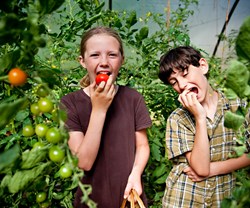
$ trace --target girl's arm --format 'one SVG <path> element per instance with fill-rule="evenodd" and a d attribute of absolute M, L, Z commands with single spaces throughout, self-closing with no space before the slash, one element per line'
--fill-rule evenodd
<path fill-rule="evenodd" d="M 111 75 L 106 84 L 103 82 L 97 87 L 94 81 L 88 88 L 91 100 L 92 105 L 92 109 L 89 123 L 85 136 L 82 132 L 76 131 L 69 133 L 69 139 L 68 144 L 70 149 L 72 153 L 78 157 L 78 166 L 84 170 L 90 170 L 94 163 L 99 150 L 101 139 L 102 131 L 104 124 L 106 116 L 107 111 L 115 95 L 115 87 L 113 83 L 112 85 L 112 80 Z"/>
<path fill-rule="evenodd" d="M 141 195 L 142 193 L 142 189 L 141 176 L 148 161 L 149 156 L 150 154 L 150 150 L 147 137 L 146 129 L 142 129 L 144 130 L 137 131 L 135 132 L 136 136 L 136 151 L 134 164 L 131 172 L 129 176 L 127 184 L 125 190 L 124 194 L 124 198 L 127 198 L 129 194 L 131 189 L 133 188 L 137 191 L 138 195 Z"/>

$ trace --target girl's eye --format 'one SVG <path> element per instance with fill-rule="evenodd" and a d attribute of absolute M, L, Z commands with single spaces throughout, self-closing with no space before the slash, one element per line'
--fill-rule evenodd
<path fill-rule="evenodd" d="M 91 54 L 90 57 L 97 57 L 99 55 L 97 54 Z"/>
<path fill-rule="evenodd" d="M 118 55 L 114 53 L 112 53 L 108 55 L 111 57 L 116 57 Z"/>

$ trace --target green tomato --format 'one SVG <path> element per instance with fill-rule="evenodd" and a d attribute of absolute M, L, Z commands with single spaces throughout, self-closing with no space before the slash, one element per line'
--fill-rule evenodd
<path fill-rule="evenodd" d="M 62 136 L 59 129 L 55 127 L 51 127 L 53 128 L 48 129 L 46 133 L 46 137 L 45 135 L 47 141 L 54 144 L 59 143 L 61 140 L 62 142 Z"/>
<path fill-rule="evenodd" d="M 39 203 L 44 202 L 46 200 L 47 196 L 48 195 L 44 192 L 40 192 L 36 194 L 36 202 Z"/>
<path fill-rule="evenodd" d="M 36 116 L 37 114 L 38 116 L 40 112 L 39 108 L 38 103 L 32 103 L 30 107 L 30 110 L 32 114 Z"/>
<path fill-rule="evenodd" d="M 65 156 L 65 154 L 64 150 L 59 147 L 60 146 L 54 145 L 56 146 L 52 146 L 49 150 L 49 157 L 51 161 L 56 162 L 60 162 L 58 163 L 62 162 Z"/>
<path fill-rule="evenodd" d="M 47 201 L 40 203 L 39 206 L 41 208 L 46 208 L 50 207 L 50 202 L 48 201 Z"/>
<path fill-rule="evenodd" d="M 33 150 L 38 149 L 40 149 L 45 146 L 42 142 L 39 141 L 35 143 L 32 148 Z"/>
<path fill-rule="evenodd" d="M 36 93 L 39 97 L 46 97 L 49 93 L 49 92 L 45 86 L 44 85 L 40 85 L 37 90 Z"/>
<path fill-rule="evenodd" d="M 52 112 L 52 111 L 54 108 L 53 102 L 48 98 L 40 98 L 38 102 L 38 106 L 40 111 L 44 113 L 48 113 Z"/>
<path fill-rule="evenodd" d="M 37 124 L 35 128 L 35 132 L 37 136 L 41 137 L 45 137 L 46 134 L 49 128 L 48 127 L 46 124 L 40 123 L 42 124 Z"/>
<path fill-rule="evenodd" d="M 66 164 L 62 166 L 61 166 L 59 170 L 59 174 L 61 177 L 62 178 L 69 178 L 72 174 L 72 170 L 70 166 L 68 165 L 70 164 Z"/>
<path fill-rule="evenodd" d="M 22 132 L 23 136 L 28 137 L 30 137 L 34 135 L 35 131 L 32 125 L 26 125 L 25 127 L 24 125 Z"/>

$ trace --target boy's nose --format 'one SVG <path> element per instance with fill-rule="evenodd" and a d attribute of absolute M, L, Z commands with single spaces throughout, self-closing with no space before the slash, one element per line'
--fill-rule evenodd
<path fill-rule="evenodd" d="M 180 79 L 182 80 L 179 80 L 178 84 L 181 91 L 182 91 L 186 88 L 187 84 L 187 83 L 184 79 Z"/>

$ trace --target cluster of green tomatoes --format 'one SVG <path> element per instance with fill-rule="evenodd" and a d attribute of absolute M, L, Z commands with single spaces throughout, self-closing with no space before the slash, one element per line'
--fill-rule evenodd
<path fill-rule="evenodd" d="M 48 148 L 48 157 L 55 165 L 58 169 L 57 174 L 63 180 L 71 177 L 73 173 L 76 164 L 72 164 L 72 161 L 69 162 L 66 153 L 67 139 L 68 133 L 61 127 L 59 125 L 58 115 L 60 111 L 49 96 L 49 92 L 48 88 L 44 85 L 40 85 L 35 89 L 38 100 L 30 104 L 30 111 L 32 115 L 34 123 L 30 124 L 26 124 L 22 130 L 22 136 L 29 138 L 37 138 L 37 141 L 33 145 L 31 151 L 43 148 Z M 46 191 L 38 191 L 36 194 L 36 202 L 40 204 L 40 207 L 46 207 L 48 197 Z M 46 118 L 43 114 L 50 115 L 51 119 Z"/>

